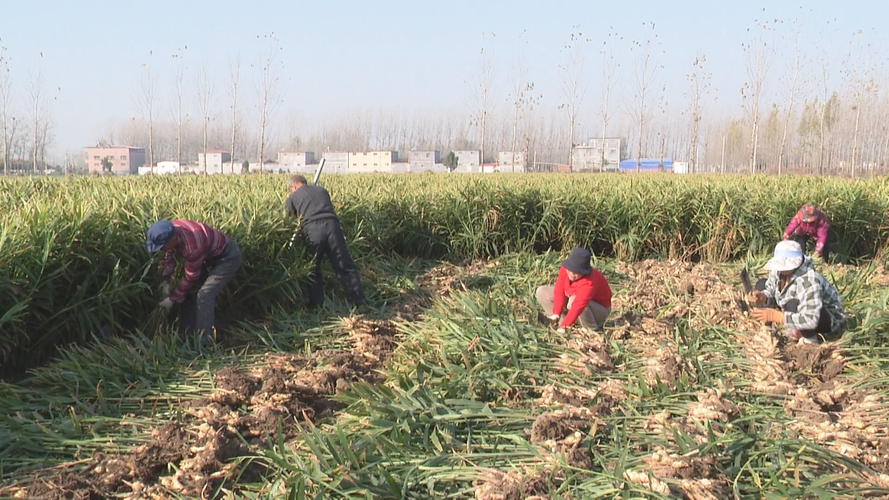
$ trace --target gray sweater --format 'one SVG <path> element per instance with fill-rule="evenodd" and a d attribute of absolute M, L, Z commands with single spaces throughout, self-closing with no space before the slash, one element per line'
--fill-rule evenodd
<path fill-rule="evenodd" d="M 337 217 L 328 192 L 323 188 L 315 185 L 304 185 L 290 194 L 285 202 L 285 211 L 287 215 L 299 217 L 301 225 L 326 219 L 337 219 Z"/>

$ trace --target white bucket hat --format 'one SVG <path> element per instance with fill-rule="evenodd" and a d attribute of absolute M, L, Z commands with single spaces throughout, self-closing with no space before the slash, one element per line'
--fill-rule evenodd
<path fill-rule="evenodd" d="M 768 261 L 765 268 L 771 271 L 788 271 L 793 270 L 801 266 L 804 260 L 804 255 L 801 247 L 798 242 L 791 240 L 785 240 L 780 242 L 776 245 L 773 258 Z"/>

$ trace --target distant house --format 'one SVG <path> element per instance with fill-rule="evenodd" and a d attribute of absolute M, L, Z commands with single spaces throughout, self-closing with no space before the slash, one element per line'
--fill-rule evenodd
<path fill-rule="evenodd" d="M 453 151 L 457 160 L 457 164 L 456 171 L 471 172 L 480 172 L 480 150 L 466 150 L 464 151 Z"/>
<path fill-rule="evenodd" d="M 179 173 L 179 162 L 171 161 L 159 161 L 153 168 L 149 166 L 142 166 L 138 168 L 138 175 L 167 175 Z"/>
<path fill-rule="evenodd" d="M 617 137 L 605 138 L 603 148 L 603 140 L 600 136 L 599 138 L 591 138 L 588 143 L 574 146 L 572 150 L 572 169 L 576 172 L 590 172 L 617 171 L 621 158 L 625 155 L 626 143 L 622 139 Z"/>
<path fill-rule="evenodd" d="M 525 151 L 500 151 L 498 154 L 498 168 L 500 172 L 524 172 L 527 164 L 527 159 Z"/>
<path fill-rule="evenodd" d="M 279 151 L 277 161 L 278 167 L 282 172 L 293 173 L 304 173 L 314 171 L 315 155 L 313 152 L 301 151 Z"/>
<path fill-rule="evenodd" d="M 229 152 L 219 149 L 207 150 L 206 156 L 204 153 L 199 153 L 198 158 L 197 173 L 218 174 L 223 172 L 223 165 L 231 162 L 231 155 Z"/>
<path fill-rule="evenodd" d="M 348 155 L 348 173 L 392 172 L 392 164 L 397 161 L 397 153 L 393 151 L 368 151 L 364 152 L 350 152 Z"/>
<path fill-rule="evenodd" d="M 324 170 L 325 173 L 345 173 L 348 171 L 349 159 L 349 152 L 335 152 L 327 151 L 322 153 L 322 157 L 325 161 Z"/>
<path fill-rule="evenodd" d="M 659 158 L 641 158 L 639 164 L 639 168 L 637 171 L 637 163 L 636 159 L 626 159 L 619 162 L 620 172 L 631 173 L 642 172 L 640 173 L 663 172 L 672 172 L 673 160 L 668 158 L 661 159 Z"/>
<path fill-rule="evenodd" d="M 440 157 L 440 152 L 437 150 L 430 150 L 426 151 L 410 151 L 408 154 L 408 162 L 413 167 L 421 168 L 426 167 L 430 168 L 441 162 Z"/>
<path fill-rule="evenodd" d="M 145 149 L 126 146 L 84 147 L 84 159 L 89 173 L 105 173 L 106 171 L 103 165 L 103 159 L 105 164 L 110 164 L 110 172 L 114 174 L 138 174 L 139 167 L 145 165 L 146 159 Z"/>

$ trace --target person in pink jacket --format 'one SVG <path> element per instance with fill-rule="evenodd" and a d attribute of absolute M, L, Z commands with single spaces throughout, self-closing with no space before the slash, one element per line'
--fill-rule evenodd
<path fill-rule="evenodd" d="M 784 231 L 783 236 L 784 240 L 794 240 L 798 242 L 801 248 L 805 250 L 808 238 L 812 238 L 815 243 L 814 253 L 813 256 L 820 257 L 823 261 L 827 262 L 829 255 L 829 246 L 828 237 L 830 222 L 826 215 L 809 203 L 801 207 L 791 220 Z"/>
<path fill-rule="evenodd" d="M 587 250 L 579 247 L 574 249 L 560 267 L 555 286 L 539 286 L 536 291 L 536 299 L 543 309 L 549 313 L 547 319 L 553 322 L 560 320 L 558 330 L 562 332 L 579 322 L 580 326 L 596 330 L 601 328 L 611 311 L 612 292 L 606 279 L 601 272 L 593 268 L 590 264 L 591 253 Z"/>

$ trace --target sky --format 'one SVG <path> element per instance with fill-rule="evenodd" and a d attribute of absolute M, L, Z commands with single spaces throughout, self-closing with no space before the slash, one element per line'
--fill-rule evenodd
<path fill-rule="evenodd" d="M 568 61 L 564 46 L 573 32 L 584 38 L 584 107 L 595 109 L 599 95 L 603 42 L 609 39 L 619 66 L 617 87 L 630 88 L 635 55 L 628 48 L 632 41 L 651 40 L 660 51 L 657 55 L 666 100 L 679 105 L 688 86 L 686 77 L 697 54 L 705 54 L 712 77 L 711 105 L 737 108 L 741 86 L 747 77 L 743 44 L 749 41 L 763 20 L 777 27 L 798 20 L 803 27 L 802 49 L 814 58 L 833 50 L 832 69 L 839 76 L 852 34 L 860 30 L 879 41 L 884 34 L 877 25 L 889 17 L 889 2 L 852 0 L 808 0 L 804 3 L 787 1 L 639 0 L 625 2 L 584 0 L 510 1 L 460 0 L 437 1 L 417 0 L 254 0 L 250 1 L 158 0 L 147 2 L 96 0 L 8 0 L 0 4 L 0 40 L 13 82 L 13 106 L 25 117 L 35 76 L 41 74 L 54 136 L 49 159 L 90 146 L 110 125 L 140 116 L 141 84 L 148 70 L 158 81 L 159 118 L 169 120 L 178 54 L 185 70 L 185 106 L 197 115 L 195 73 L 203 67 L 216 84 L 216 108 L 227 109 L 231 61 L 239 56 L 242 60 L 241 99 L 246 108 L 256 101 L 255 76 L 273 35 L 278 41 L 279 72 L 284 101 L 275 113 L 279 120 L 297 113 L 308 122 L 353 109 L 470 109 L 469 87 L 477 80 L 481 48 L 491 57 L 496 87 L 503 102 L 517 63 L 521 59 L 542 98 L 539 107 L 555 108 L 564 100 L 559 66 Z M 786 28 L 768 36 L 775 46 L 785 47 Z M 375 78 L 354 78 L 355 73 L 377 70 Z M 784 62 L 773 64 L 776 80 Z"/>

